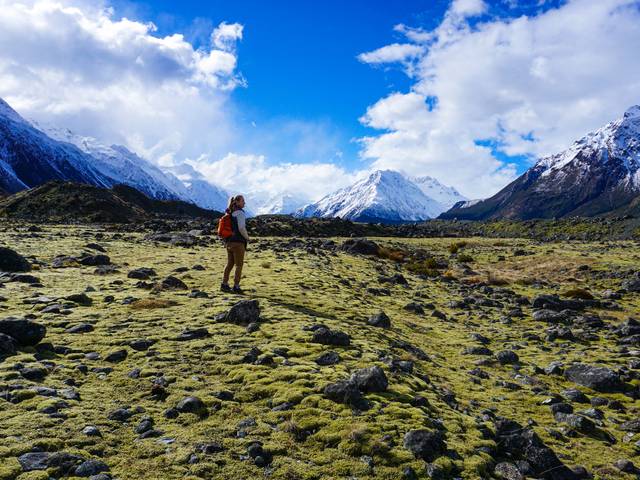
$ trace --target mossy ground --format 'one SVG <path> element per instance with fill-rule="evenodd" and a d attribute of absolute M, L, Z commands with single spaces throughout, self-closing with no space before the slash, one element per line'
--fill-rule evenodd
<path fill-rule="evenodd" d="M 43 289 L 13 282 L 0 289 L 0 317 L 33 313 L 47 328 L 46 341 L 73 349 L 73 354 L 49 356 L 49 374 L 41 384 L 61 390 L 73 382 L 82 399 L 60 410 L 67 418 L 53 418 L 38 411 L 58 400 L 23 390 L 24 399 L 15 405 L 0 399 L 0 479 L 41 477 L 21 473 L 15 457 L 36 447 L 104 459 L 114 476 L 122 479 L 243 478 L 267 476 L 276 479 L 398 479 L 404 467 L 411 466 L 426 479 L 425 463 L 414 459 L 401 443 L 406 431 L 444 423 L 449 450 L 458 453 L 438 460 L 444 470 L 466 479 L 491 477 L 492 459 L 478 449 L 493 442 L 482 437 L 478 418 L 486 407 L 523 424 L 532 419 L 536 433 L 569 465 L 583 464 L 599 478 L 633 478 L 616 472 L 610 465 L 620 458 L 636 459 L 636 451 L 614 424 L 639 415 L 638 404 L 621 394 L 598 394 L 624 403 L 625 413 L 606 409 L 605 429 L 617 439 L 615 443 L 583 435 L 558 437 L 551 434 L 561 428 L 547 407 L 539 403 L 549 395 L 536 395 L 526 383 L 515 391 L 496 385 L 497 380 L 519 383 L 512 366 L 482 365 L 492 378 L 472 383 L 467 372 L 475 367 L 477 356 L 460 354 L 464 347 L 475 345 L 469 334 L 478 332 L 490 338 L 493 351 L 516 347 L 522 366 L 520 373 L 537 377 L 553 394 L 575 386 L 560 376 L 534 375 L 533 366 L 545 367 L 552 361 L 578 361 L 615 367 L 627 364 L 612 339 L 604 337 L 588 343 L 527 342 L 522 334 L 543 334 L 547 325 L 532 320 L 530 307 L 510 324 L 501 323 L 503 309 L 478 307 L 468 312 L 451 308 L 448 302 L 460 299 L 460 283 L 494 279 L 526 297 L 584 287 L 596 295 L 606 288 L 617 288 L 620 280 L 596 276 L 592 272 L 638 267 L 640 245 L 632 242 L 539 244 L 524 240 L 470 238 L 458 251 L 467 255 L 467 268 L 450 255 L 452 239 L 374 239 L 382 245 L 393 248 L 421 248 L 449 261 L 448 282 L 439 277 L 423 279 L 393 260 L 322 251 L 318 254 L 299 249 L 277 248 L 285 240 L 260 238 L 247 252 L 243 284 L 247 298 L 259 298 L 263 320 L 258 331 L 250 334 L 241 326 L 215 322 L 212 316 L 225 311 L 240 298 L 218 290 L 226 253 L 220 244 L 187 248 L 148 243 L 140 234 L 115 235 L 99 228 L 50 226 L 35 235 L 9 228 L 0 233 L 0 242 L 42 264 L 32 273 L 42 279 Z M 390 380 L 388 392 L 367 395 L 374 408 L 355 416 L 349 407 L 331 402 L 321 394 L 325 384 L 347 377 L 352 370 L 373 365 L 383 366 Z M 107 275 L 94 275 L 94 267 L 76 266 L 54 269 L 49 266 L 56 255 L 78 253 L 102 231 L 98 240 L 120 272 Z M 173 273 L 191 288 L 209 292 L 211 298 L 189 298 L 186 291 L 152 293 L 137 288 L 127 272 L 138 267 L 153 267 L 161 279 Z M 44 314 L 24 301 L 35 293 L 55 298 L 81 292 L 91 285 L 93 306 L 73 308 L 68 315 Z M 20 377 L 15 364 L 37 364 L 33 348 L 0 362 L 0 387 L 19 383 L 31 388 L 37 385 Z M 350 334 L 350 347 L 329 347 L 309 342 L 311 334 L 301 328 L 318 322 Z M 163 412 L 187 395 L 199 396 L 211 410 L 206 418 L 184 413 L 176 419 L 165 419 Z M 623 310 L 598 312 L 605 321 L 613 324 L 640 313 L 640 296 L 626 295 L 620 302 Z M 259 439 L 273 455 L 273 462 L 265 471 L 245 459 L 247 444 Z M 288 365 L 276 354 L 273 365 L 244 364 L 240 359 L 254 345 L 267 355 L 280 348 L 287 349 Z M 380 360 L 380 350 L 417 362 L 413 374 L 392 373 Z M 141 416 L 150 415 L 163 436 L 140 440 L 133 430 Z M 407 312 L 403 307 L 411 301 L 432 303 L 447 316 L 447 320 Z M 126 405 L 145 409 L 126 423 L 107 420 L 108 412 Z M 206 327 L 212 336 L 183 343 L 173 340 L 183 329 Z M 366 317 L 383 309 L 392 320 L 391 330 L 366 326 Z M 393 340 L 404 340 L 424 350 L 430 358 L 421 360 L 388 344 Z M 151 381 L 161 374 L 169 381 L 166 401 L 151 398 Z M 313 360 L 327 350 L 336 350 L 343 359 L 338 365 L 319 367 Z M 378 284 L 378 274 L 403 273 L 410 286 Z M 197 443 L 219 441 L 226 450 L 209 456 L 198 452 Z M 125 344 L 140 337 L 157 341 L 147 352 L 137 352 Z M 129 357 L 115 365 L 102 360 L 109 352 L 126 348 Z M 82 334 L 64 333 L 68 326 L 90 322 L 95 330 Z M 373 286 L 391 288 L 391 296 L 372 296 L 366 289 Z M 99 427 L 103 437 L 86 437 L 81 431 L 87 424 Z M 127 297 L 168 301 L 133 305 L 121 303 Z M 251 416 L 257 423 L 238 436 L 238 423 Z M 225 389 L 234 393 L 234 401 L 220 401 L 214 394 Z M 428 406 L 415 407 L 410 404 L 416 394 L 427 398 Z M 275 411 L 271 408 L 288 401 L 295 404 L 290 410 Z M 447 391 L 455 393 L 456 408 L 445 402 Z M 110 373 L 92 373 L 92 367 L 113 367 Z M 141 369 L 140 379 L 126 375 L 134 368 Z M 88 352 L 99 352 L 98 361 L 85 358 Z M 77 370 L 80 363 L 90 367 L 86 375 Z M 109 304 L 102 300 L 111 294 L 116 299 Z M 172 272 L 179 267 L 190 267 L 183 273 Z M 515 250 L 525 250 L 527 255 L 514 255 Z M 199 463 L 188 463 L 194 453 Z M 589 396 L 597 394 L 581 387 Z M 190 268 L 198 263 L 204 270 Z"/>

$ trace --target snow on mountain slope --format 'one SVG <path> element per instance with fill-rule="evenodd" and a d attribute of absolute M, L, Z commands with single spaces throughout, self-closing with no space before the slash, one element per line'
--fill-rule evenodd
<path fill-rule="evenodd" d="M 441 183 L 435 178 L 428 176 L 423 176 L 421 177 L 407 177 L 410 181 L 419 187 L 424 194 L 443 205 L 443 211 L 448 209 L 458 202 L 469 200 L 459 193 L 455 188 L 446 186 Z"/>
<path fill-rule="evenodd" d="M 221 188 L 210 183 L 198 172 L 189 165 L 183 164 L 163 170 L 120 145 L 107 146 L 92 138 L 77 135 L 66 129 L 46 127 L 45 131 L 55 138 L 74 144 L 100 161 L 97 165 L 104 173 L 116 178 L 122 183 L 132 186 L 154 198 L 161 199 L 178 199 L 194 203 L 202 208 L 224 211 L 229 195 Z"/>
<path fill-rule="evenodd" d="M 192 166 L 183 163 L 170 169 L 172 175 L 184 185 L 189 196 L 195 204 L 203 208 L 211 209 L 223 212 L 226 208 L 230 194 L 223 189 L 207 181 L 204 176 L 195 170 Z"/>
<path fill-rule="evenodd" d="M 285 193 L 285 194 L 276 195 L 270 198 L 256 210 L 258 214 L 290 214 L 294 213 L 299 209 L 303 207 L 307 202 L 300 197 Z"/>
<path fill-rule="evenodd" d="M 425 220 L 436 216 L 444 210 L 443 206 L 438 202 L 424 194 L 421 189 L 398 172 L 388 170 L 376 171 L 352 185 L 337 191 L 323 198 L 318 202 L 305 206 L 296 212 L 296 216 L 303 217 L 339 217 L 359 221 L 371 221 L 393 223 Z"/>
<path fill-rule="evenodd" d="M 18 123 L 27 123 L 22 117 L 1 98 L 0 99 L 0 118 L 4 118 L 12 121 Z"/>
<path fill-rule="evenodd" d="M 541 159 L 522 175 L 493 196 L 466 208 L 453 208 L 440 218 L 476 219 L 503 218 L 521 219 L 603 215 L 612 212 L 621 212 L 640 197 L 640 106 L 633 106 L 626 111 L 622 117 L 586 135 L 564 151 Z"/>
<path fill-rule="evenodd" d="M 123 146 L 117 145 L 108 146 L 91 137 L 78 135 L 67 129 L 31 122 L 37 127 L 56 140 L 72 144 L 96 159 L 93 166 L 103 174 L 114 179 L 119 183 L 131 186 L 154 198 L 163 200 L 178 199 L 192 202 L 190 194 L 185 186 L 177 179 L 171 175 L 163 172 L 157 167 L 148 161 L 140 157 Z"/>
<path fill-rule="evenodd" d="M 119 184 L 128 185 L 155 199 L 166 200 L 176 199 L 194 203 L 204 208 L 223 210 L 227 199 L 227 193 L 208 182 L 190 167 L 183 181 L 172 174 L 163 170 L 120 145 L 107 146 L 94 138 L 75 134 L 67 129 L 27 121 L 0 98 L 0 189 L 12 193 L 37 186 L 51 180 L 60 180 L 84 183 L 107 188 Z"/>
<path fill-rule="evenodd" d="M 14 193 L 20 190 L 37 186 L 51 180 L 60 180 L 91 184 L 101 187 L 109 187 L 116 183 L 114 179 L 96 169 L 94 159 L 73 145 L 54 140 L 27 122 L 3 101 L 0 110 L 0 163 L 0 188 L 10 193 Z"/>

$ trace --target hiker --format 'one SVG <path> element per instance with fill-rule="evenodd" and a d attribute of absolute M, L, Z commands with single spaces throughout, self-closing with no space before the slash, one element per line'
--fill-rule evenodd
<path fill-rule="evenodd" d="M 249 240 L 249 236 L 246 229 L 246 217 L 243 209 L 245 205 L 245 201 L 243 195 L 238 195 L 230 198 L 229 203 L 224 215 L 220 220 L 218 232 L 225 244 L 227 252 L 227 264 L 224 270 L 223 278 L 221 286 L 221 290 L 225 292 L 232 292 L 238 294 L 242 294 L 243 292 L 240 287 L 241 276 L 246 248 Z M 230 274 L 235 265 L 234 281 L 234 285 L 231 289 L 228 283 Z"/>

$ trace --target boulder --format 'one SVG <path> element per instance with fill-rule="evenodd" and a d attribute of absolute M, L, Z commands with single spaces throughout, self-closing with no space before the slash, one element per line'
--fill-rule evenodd
<path fill-rule="evenodd" d="M 153 276 L 156 276 L 156 271 L 152 268 L 145 267 L 141 267 L 136 269 L 132 270 L 128 273 L 127 277 L 131 279 L 146 280 Z"/>
<path fill-rule="evenodd" d="M 159 286 L 159 289 L 166 290 L 187 290 L 188 286 L 181 280 L 173 276 L 169 276 L 162 280 Z"/>
<path fill-rule="evenodd" d="M 31 265 L 24 257 L 13 250 L 6 247 L 0 247 L 0 271 L 11 272 L 29 272 L 31 269 Z"/>
<path fill-rule="evenodd" d="M 17 344 L 16 340 L 12 337 L 3 333 L 0 333 L 0 358 L 8 357 L 16 353 Z"/>
<path fill-rule="evenodd" d="M 325 327 L 320 327 L 314 331 L 311 341 L 313 343 L 318 343 L 326 345 L 341 346 L 350 346 L 350 339 L 349 335 L 343 332 L 336 330 L 331 330 Z"/>
<path fill-rule="evenodd" d="M 337 352 L 329 351 L 322 354 L 317 358 L 315 360 L 316 364 L 323 366 L 333 365 L 338 363 L 342 360 L 340 356 Z"/>
<path fill-rule="evenodd" d="M 47 469 L 48 465 L 48 461 L 51 454 L 47 452 L 30 452 L 19 456 L 18 459 L 23 471 L 26 472 L 37 470 L 43 470 Z"/>
<path fill-rule="evenodd" d="M 176 406 L 176 410 L 182 413 L 187 413 L 202 414 L 206 412 L 206 407 L 204 403 L 200 398 L 194 396 L 190 396 L 182 399 Z"/>
<path fill-rule="evenodd" d="M 380 247 L 376 243 L 365 238 L 358 238 L 354 239 L 348 239 L 341 245 L 340 249 L 349 253 L 355 254 L 370 255 L 378 255 L 380 251 Z"/>
<path fill-rule="evenodd" d="M 229 311 L 224 315 L 223 319 L 228 322 L 243 326 L 247 326 L 251 323 L 258 322 L 260 319 L 260 312 L 259 301 L 255 299 L 251 300 L 243 300 L 233 305 Z"/>
<path fill-rule="evenodd" d="M 92 299 L 85 293 L 77 293 L 79 294 L 74 294 L 66 296 L 65 299 L 73 302 L 79 305 L 84 306 L 91 306 L 92 304 Z"/>
<path fill-rule="evenodd" d="M 357 409 L 365 410 L 369 407 L 368 403 L 356 385 L 352 382 L 348 380 L 345 380 L 330 384 L 325 387 L 323 392 L 325 397 L 337 403 L 345 404 Z"/>
<path fill-rule="evenodd" d="M 46 329 L 44 326 L 29 320 L 10 317 L 0 320 L 0 333 L 7 335 L 15 339 L 18 344 L 22 346 L 31 346 L 36 345 L 46 336 Z"/>
<path fill-rule="evenodd" d="M 204 328 L 186 329 L 174 340 L 181 341 L 187 341 L 199 339 L 207 337 L 210 335 L 207 329 L 203 327 Z"/>
<path fill-rule="evenodd" d="M 578 363 L 570 366 L 565 369 L 564 376 L 569 380 L 580 385 L 588 387 L 598 392 L 609 393 L 620 392 L 624 390 L 624 384 L 619 375 L 614 372 L 610 369 L 605 367 L 593 366 Z"/>
<path fill-rule="evenodd" d="M 111 264 L 110 257 L 106 255 L 102 254 L 95 255 L 87 255 L 78 260 L 80 264 L 87 266 L 102 266 Z"/>
<path fill-rule="evenodd" d="M 379 312 L 373 315 L 367 320 L 368 324 L 375 327 L 386 328 L 391 328 L 391 323 L 390 319 L 383 310 Z"/>
<path fill-rule="evenodd" d="M 75 475 L 79 477 L 90 477 L 96 475 L 100 473 L 109 471 L 109 467 L 103 462 L 99 460 L 87 460 L 80 464 L 75 470 Z"/>
<path fill-rule="evenodd" d="M 409 431 L 405 434 L 403 442 L 404 447 L 412 453 L 416 458 L 431 462 L 446 452 L 447 447 L 443 433 L 439 431 L 432 431 L 423 429 Z"/>
<path fill-rule="evenodd" d="M 515 364 L 519 362 L 519 358 L 517 354 L 510 350 L 504 350 L 497 353 L 496 357 L 498 361 L 501 365 L 511 364 Z"/>
<path fill-rule="evenodd" d="M 388 380 L 383 370 L 378 365 L 366 368 L 357 370 L 351 374 L 350 380 L 362 393 L 376 392 L 383 392 L 387 390 L 388 384 Z"/>
<path fill-rule="evenodd" d="M 128 355 L 128 353 L 126 349 L 120 349 L 110 353 L 105 357 L 105 361 L 113 363 L 118 363 L 126 359 Z"/>
<path fill-rule="evenodd" d="M 517 422 L 497 416 L 495 423 L 495 439 L 498 446 L 497 457 L 507 459 L 515 458 L 523 460 L 529 464 L 531 471 L 526 475 L 535 478 L 543 478 L 547 480 L 575 480 L 582 478 L 561 462 L 553 450 L 544 444 L 538 435 L 530 428 L 525 428 Z"/>

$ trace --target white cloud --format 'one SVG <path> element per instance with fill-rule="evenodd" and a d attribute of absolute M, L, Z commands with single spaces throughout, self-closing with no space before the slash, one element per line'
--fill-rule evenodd
<path fill-rule="evenodd" d="M 373 64 L 405 61 L 406 59 L 413 58 L 419 55 L 423 52 L 423 48 L 421 46 L 413 44 L 401 44 L 395 43 L 380 48 L 374 51 L 361 54 L 357 57 L 361 62 Z"/>
<path fill-rule="evenodd" d="M 244 194 L 247 198 L 249 208 L 254 209 L 261 203 L 273 196 L 288 193 L 304 199 L 315 200 L 336 189 L 341 188 L 355 181 L 357 175 L 348 173 L 342 168 L 332 163 L 282 163 L 271 166 L 263 155 L 241 155 L 234 153 L 229 153 L 220 160 L 212 161 L 205 156 L 186 162 L 210 181 L 222 187 L 232 194 Z"/>
<path fill-rule="evenodd" d="M 243 33 L 243 25 L 237 23 L 229 24 L 223 21 L 212 33 L 211 38 L 214 46 L 221 50 L 228 51 L 234 51 L 238 41 L 242 39 Z"/>
<path fill-rule="evenodd" d="M 222 23 L 212 31 L 212 45 L 197 50 L 180 33 L 159 37 L 153 24 L 115 17 L 113 10 L 98 2 L 36 0 L 0 1 L 0 95 L 26 117 L 61 126 L 114 143 L 122 143 L 160 163 L 169 164 L 182 158 L 205 152 L 225 152 L 234 138 L 227 92 L 245 84 L 237 69 L 236 42 L 242 38 L 242 25 Z"/>
<path fill-rule="evenodd" d="M 535 16 L 512 19 L 495 19 L 470 26 L 466 17 L 487 13 L 483 2 L 455 1 L 440 25 L 431 32 L 400 25 L 394 28 L 426 51 L 407 67 L 407 72 L 415 81 L 409 93 L 392 93 L 371 106 L 361 120 L 366 126 L 387 131 L 362 139 L 362 157 L 373 160 L 375 168 L 396 168 L 415 174 L 428 174 L 455 186 L 470 197 L 491 195 L 515 176 L 513 167 L 495 158 L 488 147 L 476 144 L 477 140 L 493 139 L 507 155 L 541 156 L 562 150 L 586 133 L 618 117 L 632 104 L 640 103 L 640 63 L 636 60 L 640 47 L 640 10 L 637 0 L 573 0 L 560 7 Z"/>
<path fill-rule="evenodd" d="M 449 10 L 454 14 L 464 16 L 474 16 L 482 14 L 486 12 L 488 8 L 486 3 L 482 0 L 454 0 Z"/>

